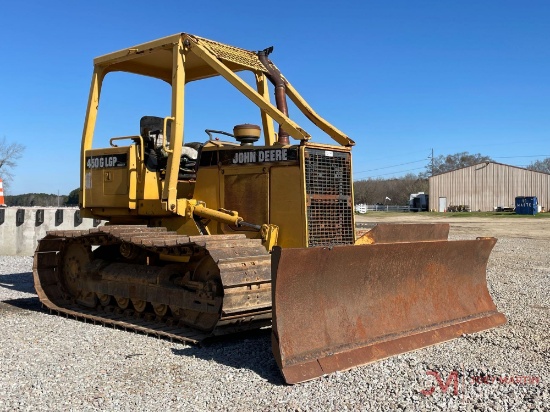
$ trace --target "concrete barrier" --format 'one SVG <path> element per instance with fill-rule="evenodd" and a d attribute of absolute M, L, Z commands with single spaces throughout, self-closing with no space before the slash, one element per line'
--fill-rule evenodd
<path fill-rule="evenodd" d="M 0 210 L 0 255 L 25 256 L 32 256 L 37 246 L 39 240 L 45 236 L 47 231 L 58 230 L 87 229 L 101 225 L 104 221 L 80 217 L 80 212 L 78 208 L 24 207 L 2 207 Z"/>

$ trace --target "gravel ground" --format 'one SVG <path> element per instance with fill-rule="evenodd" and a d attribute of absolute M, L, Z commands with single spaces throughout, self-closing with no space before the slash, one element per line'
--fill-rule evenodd
<path fill-rule="evenodd" d="M 174 343 L 145 336 L 49 315 L 42 310 L 33 289 L 31 257 L 0 257 L 0 410 L 275 410 L 464 410 L 550 410 L 550 341 L 549 337 L 550 299 L 550 257 L 547 239 L 500 238 L 491 256 L 488 272 L 489 289 L 498 307 L 508 318 L 508 324 L 495 329 L 462 337 L 456 340 L 294 386 L 285 386 L 271 353 L 269 329 L 233 338 L 227 338 L 201 348 Z"/>

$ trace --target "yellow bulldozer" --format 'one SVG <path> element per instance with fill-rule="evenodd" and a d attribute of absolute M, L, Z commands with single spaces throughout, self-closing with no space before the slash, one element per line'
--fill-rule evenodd
<path fill-rule="evenodd" d="M 503 324 L 506 320 L 491 300 L 486 283 L 486 265 L 496 238 L 448 241 L 448 224 L 419 225 L 381 224 L 357 239 L 355 229 L 351 153 L 354 141 L 317 114 L 269 59 L 272 48 L 253 52 L 185 33 L 181 33 L 95 58 L 81 147 L 80 208 L 83 217 L 107 220 L 108 224 L 87 230 L 51 231 L 39 242 L 34 259 L 34 285 L 42 303 L 55 313 L 175 340 L 198 343 L 208 338 L 272 325 L 273 353 L 287 383 L 296 383 Z M 131 73 L 171 84 L 171 114 L 165 117 L 146 115 L 140 119 L 139 134 L 111 137 L 109 147 L 93 148 L 92 144 L 104 77 L 113 72 Z M 259 124 L 237 124 L 231 132 L 207 129 L 204 142 L 189 142 L 185 139 L 184 110 L 186 84 L 220 75 L 259 109 Z M 310 135 L 289 117 L 287 98 L 316 127 L 316 133 L 332 138 L 336 144 L 313 143 Z M 252 72 L 252 81 L 244 81 L 240 71 Z"/>

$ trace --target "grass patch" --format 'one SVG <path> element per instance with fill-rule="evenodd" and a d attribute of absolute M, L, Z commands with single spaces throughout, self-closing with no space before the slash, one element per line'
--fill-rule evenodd
<path fill-rule="evenodd" d="M 550 218 L 550 213 L 539 213 L 535 215 L 525 215 L 517 214 L 514 212 L 448 212 L 444 213 L 440 212 L 430 212 L 431 215 L 454 217 L 478 217 L 501 218 L 526 218 L 539 219 Z"/>
<path fill-rule="evenodd" d="M 477 217 L 482 218 L 518 218 L 541 219 L 550 219 L 550 213 L 539 213 L 536 215 L 521 215 L 514 212 L 438 212 L 418 212 L 419 216 L 441 217 L 448 218 L 459 218 L 463 217 L 468 218 L 473 218 Z M 357 214 L 361 216 L 375 215 L 378 217 L 388 217 L 402 216 L 409 213 L 415 213 L 413 212 L 394 212 L 374 211 L 370 211 L 365 214 Z"/>

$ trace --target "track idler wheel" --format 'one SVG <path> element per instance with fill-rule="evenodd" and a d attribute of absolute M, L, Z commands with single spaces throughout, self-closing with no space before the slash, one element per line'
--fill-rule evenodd
<path fill-rule="evenodd" d="M 83 292 L 82 282 L 88 266 L 93 259 L 91 248 L 75 242 L 71 242 L 62 250 L 62 255 L 60 269 L 60 279 L 68 298 L 81 301 L 85 306 L 95 306 L 95 295 Z"/>

